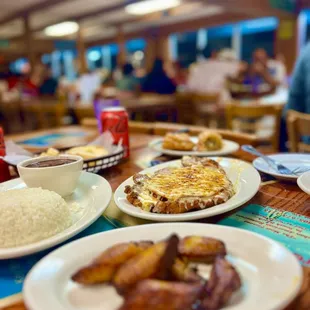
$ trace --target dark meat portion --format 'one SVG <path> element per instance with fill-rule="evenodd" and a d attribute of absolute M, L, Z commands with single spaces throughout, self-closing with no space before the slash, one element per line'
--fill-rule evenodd
<path fill-rule="evenodd" d="M 199 283 L 192 284 L 173 282 L 168 282 L 156 280 L 145 280 L 138 283 L 136 287 L 126 295 L 124 303 L 118 310 L 190 310 L 201 295 L 203 291 L 203 284 Z"/>
<path fill-rule="evenodd" d="M 113 282 L 119 293 L 123 294 L 134 287 L 138 282 L 148 278 L 162 279 L 162 280 L 171 278 L 171 268 L 177 255 L 178 243 L 179 239 L 176 235 L 172 235 L 167 241 L 163 241 L 156 244 L 144 251 L 140 254 L 132 258 L 122 265 L 117 271 L 113 280 Z"/>
<path fill-rule="evenodd" d="M 225 245 L 222 241 L 212 238 L 197 236 L 189 236 L 182 239 L 179 243 L 179 255 L 188 259 L 189 261 L 205 263 L 213 263 L 215 259 L 218 255 L 225 256 L 226 254 L 226 250 Z"/>
<path fill-rule="evenodd" d="M 180 258 L 177 258 L 174 263 L 172 267 L 172 272 L 173 280 L 175 280 L 183 282 L 202 282 L 203 278 L 197 274 L 196 270 L 190 267 L 188 263 L 184 260 Z"/>
<path fill-rule="evenodd" d="M 154 244 L 150 241 L 142 241 L 135 243 L 136 242 L 124 243 L 118 244 L 109 248 L 106 250 L 88 266 L 84 267 L 78 271 L 72 276 L 72 280 L 81 284 L 88 285 L 109 282 L 111 281 L 118 267 L 129 259 L 139 254 Z"/>
<path fill-rule="evenodd" d="M 206 290 L 207 296 L 203 299 L 201 303 L 200 310 L 217 310 L 222 308 L 228 301 L 231 297 L 233 293 L 239 289 L 242 285 L 240 277 L 238 273 L 234 267 L 227 261 L 222 257 L 217 257 L 211 273 L 211 277 L 206 286 Z"/>

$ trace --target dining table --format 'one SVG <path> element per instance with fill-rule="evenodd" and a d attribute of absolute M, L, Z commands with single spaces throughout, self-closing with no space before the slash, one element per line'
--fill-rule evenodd
<path fill-rule="evenodd" d="M 262 182 L 258 192 L 251 201 L 231 212 L 208 218 L 199 220 L 195 222 L 216 224 L 221 220 L 240 210 L 251 203 L 274 208 L 280 211 L 287 211 L 310 218 L 310 196 L 300 190 L 296 183 L 290 183 L 262 177 Z M 142 170 L 142 163 L 155 158 L 159 158 L 163 161 L 172 159 L 171 158 L 163 156 L 148 146 L 151 141 L 158 137 L 150 134 L 149 133 L 130 133 L 130 157 L 114 167 L 109 168 L 100 172 L 101 176 L 108 180 L 114 192 L 123 181 Z M 285 310 L 310 310 L 310 268 L 303 266 L 303 283 L 300 291 L 297 297 Z M 27 310 L 21 294 L 6 299 L 5 307 L 1 308 L 7 310 Z M 251 163 L 255 157 L 239 149 L 238 151 L 229 156 Z M 96 135 L 96 128 L 91 135 L 89 130 L 79 126 L 78 131 L 86 130 L 89 135 L 89 140 Z M 18 141 L 23 139 L 25 135 L 14 135 L 13 137 L 7 136 L 7 139 L 13 138 L 13 140 Z M 70 138 L 67 138 L 67 142 L 70 146 L 78 141 L 70 142 Z M 42 134 L 42 131 L 38 132 L 32 132 L 31 136 L 38 134 Z M 260 302 L 263 304 L 265 296 L 261 296 Z M 61 128 L 62 131 L 70 130 L 70 128 Z M 242 240 L 240 240 L 240 245 L 242 248 Z M 84 135 L 83 141 L 87 140 Z M 48 134 L 48 130 L 44 132 Z M 0 309 L 1 307 L 1 299 L 0 301 Z"/>

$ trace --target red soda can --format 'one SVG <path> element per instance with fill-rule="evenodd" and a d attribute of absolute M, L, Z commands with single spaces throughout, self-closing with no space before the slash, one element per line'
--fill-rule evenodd
<path fill-rule="evenodd" d="M 114 143 L 117 145 L 122 138 L 122 143 L 124 150 L 124 158 L 128 158 L 130 154 L 129 145 L 129 138 L 128 119 L 128 115 L 124 107 L 106 107 L 101 112 L 101 128 L 102 128 L 101 132 L 110 131 L 114 138 Z"/>
<path fill-rule="evenodd" d="M 0 183 L 3 182 L 10 180 L 10 176 L 9 167 L 7 163 L 0 158 Z M 4 135 L 3 130 L 0 126 L 0 156 L 4 156 L 6 155 L 5 148 Z"/>

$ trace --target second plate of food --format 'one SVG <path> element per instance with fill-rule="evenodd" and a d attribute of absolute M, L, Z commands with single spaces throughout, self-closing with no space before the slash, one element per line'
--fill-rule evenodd
<path fill-rule="evenodd" d="M 199 219 L 213 216 L 230 211 L 242 205 L 248 201 L 257 193 L 261 181 L 260 176 L 256 169 L 251 165 L 247 163 L 236 159 L 226 158 L 212 158 L 214 159 L 191 157 L 185 157 L 181 160 L 172 161 L 146 169 L 123 182 L 116 191 L 114 197 L 116 205 L 124 212 L 132 216 L 144 219 L 156 221 L 183 221 Z"/>
<path fill-rule="evenodd" d="M 197 137 L 191 137 L 185 133 L 169 133 L 163 138 L 157 139 L 152 141 L 149 145 L 152 149 L 167 155 L 180 157 L 188 155 L 189 156 L 221 156 L 233 153 L 237 151 L 240 147 L 238 143 L 228 140 L 222 139 L 221 135 L 214 132 L 207 131 L 202 133 Z"/>
<path fill-rule="evenodd" d="M 97 310 L 101 309 L 118 310 L 133 310 L 193 309 L 200 303 L 199 309 L 269 310 L 284 309 L 299 292 L 302 281 L 302 269 L 296 257 L 283 246 L 272 240 L 245 230 L 218 225 L 191 223 L 170 223 L 145 225 L 114 230 L 94 235 L 75 241 L 56 250 L 41 260 L 28 274 L 23 289 L 23 296 L 28 307 L 33 310 Z"/>

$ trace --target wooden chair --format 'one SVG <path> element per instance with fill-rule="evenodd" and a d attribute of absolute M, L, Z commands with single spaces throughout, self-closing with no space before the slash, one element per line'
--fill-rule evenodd
<path fill-rule="evenodd" d="M 243 132 L 248 133 L 255 134 L 261 142 L 267 142 L 271 143 L 273 150 L 277 151 L 279 147 L 280 125 L 283 105 L 261 105 L 257 104 L 251 105 L 246 105 L 239 103 L 234 102 L 226 106 L 226 125 L 228 129 L 235 131 Z M 273 118 L 273 122 L 269 125 L 261 124 L 262 119 L 267 116 L 271 116 Z M 259 136 L 260 130 L 268 131 L 266 136 Z"/>
<path fill-rule="evenodd" d="M 95 116 L 94 108 L 93 105 L 79 105 L 75 107 L 74 106 L 73 110 L 78 120 L 78 123 L 81 124 L 82 120 L 85 118 L 94 118 Z"/>
<path fill-rule="evenodd" d="M 303 136 L 310 136 L 310 115 L 298 112 L 291 110 L 289 110 L 287 114 L 287 125 L 289 141 L 289 148 L 291 152 L 310 152 L 310 145 L 307 144 L 301 141 Z"/>
<path fill-rule="evenodd" d="M 27 102 L 22 104 L 22 109 L 26 116 L 30 117 L 30 121 L 37 124 L 35 129 L 44 129 L 54 127 L 59 127 L 63 125 L 63 118 L 65 117 L 67 110 L 66 106 L 61 102 L 52 98 L 51 99 L 47 98 L 41 98 L 32 102 Z"/>
<path fill-rule="evenodd" d="M 216 128 L 219 127 L 219 115 L 217 114 L 218 110 L 219 94 L 217 93 L 192 93 L 192 105 L 193 121 L 194 125 L 205 125 L 212 128 Z"/>

